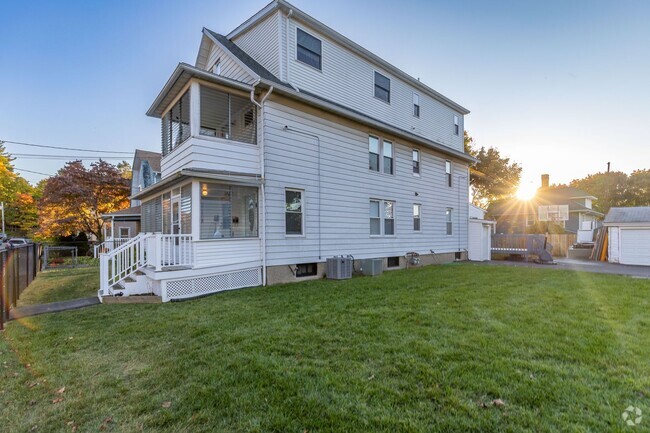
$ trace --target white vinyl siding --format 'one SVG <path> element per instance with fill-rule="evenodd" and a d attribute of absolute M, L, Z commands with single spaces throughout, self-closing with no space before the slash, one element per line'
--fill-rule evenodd
<path fill-rule="evenodd" d="M 243 34 L 233 39 L 233 42 L 261 65 L 277 77 L 281 76 L 280 72 L 281 42 L 284 38 L 281 37 L 281 25 L 280 21 L 281 17 L 280 12 L 275 12 Z"/>
<path fill-rule="evenodd" d="M 228 53 L 215 43 L 212 43 L 210 49 L 207 61 L 207 67 L 211 73 L 216 73 L 214 70 L 214 65 L 219 61 L 219 75 L 228 78 L 249 84 L 255 83 L 255 78 L 247 71 Z"/>
<path fill-rule="evenodd" d="M 287 62 L 287 80 L 297 87 L 361 112 L 369 116 L 461 151 L 463 147 L 462 134 L 455 136 L 452 124 L 454 115 L 458 115 L 460 132 L 463 128 L 463 115 L 452 108 L 396 77 L 334 42 L 308 26 L 291 19 L 288 22 L 288 40 L 286 44 L 291 54 Z M 322 41 L 322 49 L 323 65 L 320 71 L 295 59 L 296 31 L 298 27 L 308 32 Z M 390 79 L 390 105 L 374 96 L 374 75 L 375 71 Z M 414 116 L 413 94 L 416 89 L 419 96 L 420 108 L 420 117 Z"/>
<path fill-rule="evenodd" d="M 328 256 L 352 254 L 356 258 L 403 256 L 406 251 L 416 251 L 422 254 L 429 254 L 432 248 L 436 253 L 453 252 L 467 248 L 467 224 L 458 226 L 450 237 L 445 234 L 445 208 L 450 207 L 457 209 L 454 215 L 467 221 L 468 197 L 467 177 L 459 179 L 453 188 L 444 187 L 445 157 L 427 149 L 421 148 L 421 177 L 412 176 L 412 144 L 392 138 L 395 176 L 378 176 L 376 172 L 368 170 L 368 131 L 366 127 L 335 117 L 331 117 L 297 104 L 281 105 L 279 101 L 269 100 L 265 105 L 265 173 L 267 262 L 269 266 L 324 261 Z M 309 199 L 304 204 L 304 237 L 288 237 L 285 233 L 285 188 L 291 185 L 301 186 Z M 370 236 L 369 200 L 376 199 L 394 202 L 394 236 Z M 421 233 L 413 231 L 413 199 L 415 191 L 426 214 L 421 221 Z M 285 125 L 316 135 L 321 139 L 285 130 Z M 467 172 L 467 164 L 454 164 L 459 172 Z M 320 144 L 320 169 L 318 164 Z"/>

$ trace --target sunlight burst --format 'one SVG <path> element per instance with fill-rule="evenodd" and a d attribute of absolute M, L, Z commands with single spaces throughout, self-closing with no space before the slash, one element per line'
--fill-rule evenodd
<path fill-rule="evenodd" d="M 532 182 L 527 184 L 520 184 L 516 193 L 517 199 L 526 201 L 531 199 L 535 196 L 537 189 L 535 185 Z"/>

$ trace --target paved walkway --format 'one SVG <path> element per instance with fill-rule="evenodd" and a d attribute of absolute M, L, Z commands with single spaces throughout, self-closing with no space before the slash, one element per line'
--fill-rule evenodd
<path fill-rule="evenodd" d="M 557 269 L 598 273 L 624 275 L 640 278 L 650 278 L 650 266 L 642 266 L 624 265 L 605 262 L 599 262 L 587 260 L 582 260 L 558 258 L 555 264 L 539 264 L 532 262 L 502 261 L 497 261 L 479 262 L 488 265 L 497 265 Z"/>
<path fill-rule="evenodd" d="M 91 297 L 59 302 L 26 306 L 14 308 L 10 310 L 9 320 L 13 320 L 31 316 L 49 313 L 58 312 L 77 309 L 95 305 L 100 303 L 99 298 L 95 296 Z"/>

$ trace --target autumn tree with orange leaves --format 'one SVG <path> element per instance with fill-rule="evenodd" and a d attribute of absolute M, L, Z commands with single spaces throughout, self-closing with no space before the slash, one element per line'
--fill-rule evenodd
<path fill-rule="evenodd" d="M 130 183 L 116 166 L 102 160 L 91 164 L 88 170 L 80 160 L 69 162 L 54 176 L 47 180 L 39 206 L 39 226 L 38 234 L 43 237 L 76 235 L 80 232 L 94 235 L 99 241 L 103 240 L 103 234 L 104 222 L 101 215 L 127 208 L 129 204 Z"/>

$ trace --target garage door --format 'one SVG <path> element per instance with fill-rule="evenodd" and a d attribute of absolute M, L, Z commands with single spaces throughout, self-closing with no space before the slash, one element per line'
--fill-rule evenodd
<path fill-rule="evenodd" d="M 621 252 L 620 263 L 634 265 L 650 265 L 650 229 L 621 229 L 621 247 L 620 245 Z"/>

